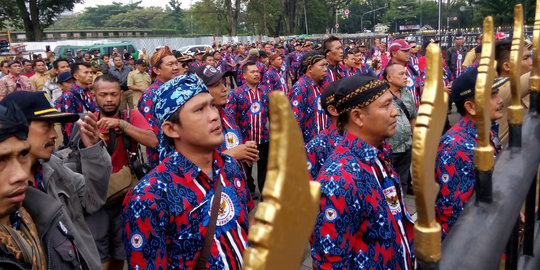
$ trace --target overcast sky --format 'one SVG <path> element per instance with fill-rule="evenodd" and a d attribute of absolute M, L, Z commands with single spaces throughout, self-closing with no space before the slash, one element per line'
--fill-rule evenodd
<path fill-rule="evenodd" d="M 73 11 L 76 12 L 81 12 L 87 7 L 101 5 L 108 5 L 113 3 L 111 2 L 118 2 L 126 4 L 130 4 L 130 0 L 112 0 L 114 1 L 108 0 L 85 0 L 85 2 L 81 4 L 76 4 Z M 165 8 L 169 0 L 142 0 L 140 6 L 146 7 L 153 6 L 157 6 Z M 197 2 L 197 0 L 180 0 L 182 9 L 189 8 L 192 2 Z M 136 2 L 135 0 L 131 2 Z"/>

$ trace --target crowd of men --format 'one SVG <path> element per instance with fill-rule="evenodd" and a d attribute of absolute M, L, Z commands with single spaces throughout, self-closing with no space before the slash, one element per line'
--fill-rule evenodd
<path fill-rule="evenodd" d="M 269 94 L 276 90 L 287 96 L 304 140 L 310 177 L 321 184 L 321 199 L 319 212 L 310 242 L 314 269 L 414 269 L 413 221 L 405 203 L 405 196 L 412 193 L 410 172 L 412 136 L 424 86 L 426 60 L 421 51 L 436 39 L 418 46 L 414 40 L 395 39 L 377 40 L 372 48 L 330 36 L 320 45 L 293 40 L 285 43 L 229 44 L 214 46 L 213 51 L 196 52 L 193 57 L 162 47 L 150 56 L 144 51 L 137 60 L 126 53 L 99 58 L 78 54 L 76 58 L 30 61 L 20 57 L 1 63 L 0 96 L 0 175 L 3 180 L 0 192 L 0 269 L 122 269 L 126 261 L 128 269 L 240 269 L 243 264 L 243 253 L 249 243 L 247 237 L 255 206 L 265 184 L 270 137 Z M 463 35 L 457 33 L 443 60 L 445 91 L 462 118 L 453 126 L 448 125 L 438 147 L 435 180 L 440 186 L 435 208 L 443 239 L 456 221 L 473 193 L 475 183 L 473 156 L 477 132 L 475 122 L 478 107 L 474 99 L 476 77 L 482 38 L 468 51 L 463 48 Z M 496 45 L 497 74 L 490 101 L 491 139 L 495 157 L 505 146 L 508 135 L 506 108 L 510 103 L 509 73 L 510 41 L 499 40 Z M 531 51 L 528 45 L 523 50 L 520 68 L 523 83 L 522 98 L 527 94 L 529 73 L 532 69 Z M 252 167 L 257 164 L 256 178 Z"/>

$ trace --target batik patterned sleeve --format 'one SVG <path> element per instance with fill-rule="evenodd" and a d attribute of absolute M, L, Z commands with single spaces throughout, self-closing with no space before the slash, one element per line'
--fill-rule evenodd
<path fill-rule="evenodd" d="M 125 198 L 122 215 L 122 224 L 125 224 L 122 237 L 124 244 L 128 269 L 167 269 L 168 252 L 167 249 L 167 225 L 172 217 L 167 212 L 167 202 L 161 197 L 150 192 L 144 194 L 138 191 L 143 185 L 139 185 L 129 191 Z"/>
<path fill-rule="evenodd" d="M 305 106 L 304 101 L 306 97 L 303 94 L 306 92 L 303 86 L 302 86 L 298 84 L 293 87 L 293 88 L 289 93 L 289 97 L 294 115 L 297 120 L 299 124 L 301 129 L 302 129 L 302 125 L 305 113 Z"/>
<path fill-rule="evenodd" d="M 310 174 L 312 180 L 318 179 L 317 177 L 326 157 L 325 154 L 327 153 L 320 150 L 320 147 L 324 145 L 320 136 L 317 136 L 311 140 L 307 145 L 306 143 L 307 164 L 308 170 Z"/>
<path fill-rule="evenodd" d="M 311 250 L 313 260 L 319 269 L 355 269 L 355 262 L 354 254 L 358 252 L 357 241 L 357 233 L 359 229 L 362 218 L 360 214 L 361 205 L 363 201 L 351 178 L 336 171 L 343 169 L 343 163 L 338 165 L 336 164 L 324 168 L 317 180 L 321 185 L 321 201 L 315 227 L 313 232 Z"/>
<path fill-rule="evenodd" d="M 62 112 L 71 113 L 75 113 L 77 112 L 73 107 L 75 101 L 71 99 L 72 95 L 67 95 L 69 94 L 65 93 L 63 95 L 58 98 L 55 102 L 55 107 L 58 111 Z M 73 128 L 74 123 L 70 122 L 62 124 L 62 131 L 64 139 L 64 144 L 65 144 L 69 141 L 69 137 L 71 136 Z"/>
<path fill-rule="evenodd" d="M 238 103 L 238 96 L 239 92 L 234 90 L 228 95 L 227 105 L 226 103 L 225 108 L 225 117 L 228 123 L 232 124 L 236 129 L 236 130 L 240 131 L 240 127 L 238 126 L 239 120 Z M 245 138 L 240 138 L 242 139 L 241 144 L 246 143 L 244 142 L 248 140 Z"/>
<path fill-rule="evenodd" d="M 442 228 L 442 235 L 443 239 L 457 220 L 473 192 L 475 180 L 472 149 L 467 151 L 467 148 L 475 147 L 458 135 L 457 135 L 452 137 L 443 137 L 443 141 L 438 150 L 436 165 L 436 180 L 440 187 L 440 189 L 436 203 L 436 217 Z"/>

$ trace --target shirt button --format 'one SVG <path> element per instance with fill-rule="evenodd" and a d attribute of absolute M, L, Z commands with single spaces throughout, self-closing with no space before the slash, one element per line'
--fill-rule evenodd
<path fill-rule="evenodd" d="M 72 249 L 71 251 L 70 249 L 68 253 L 70 257 L 74 257 L 72 256 L 74 255 Z"/>

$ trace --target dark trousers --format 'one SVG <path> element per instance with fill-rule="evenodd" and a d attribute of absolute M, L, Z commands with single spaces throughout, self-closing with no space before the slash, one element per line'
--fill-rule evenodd
<path fill-rule="evenodd" d="M 406 195 L 408 188 L 412 190 L 412 183 L 410 175 L 410 170 L 412 155 L 410 148 L 404 152 L 398 153 L 393 153 L 392 155 L 393 165 L 396 172 L 399 176 L 403 192 Z"/>
<path fill-rule="evenodd" d="M 266 175 L 268 159 L 269 141 L 265 143 L 257 144 L 257 148 L 259 152 L 259 159 L 257 162 L 257 182 L 260 194 L 264 186 Z M 244 163 L 244 168 L 246 173 L 247 179 L 247 183 L 251 193 L 254 194 L 255 190 L 255 181 L 252 175 L 252 167 L 248 166 Z"/>

